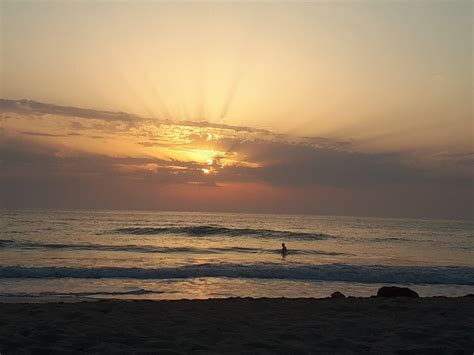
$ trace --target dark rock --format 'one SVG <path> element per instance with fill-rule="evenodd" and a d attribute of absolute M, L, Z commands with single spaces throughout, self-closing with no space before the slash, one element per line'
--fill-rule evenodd
<path fill-rule="evenodd" d="M 377 293 L 377 297 L 406 297 L 417 298 L 419 297 L 418 293 L 408 288 L 404 287 L 398 287 L 394 286 L 388 287 L 385 286 L 380 288 Z"/>
<path fill-rule="evenodd" d="M 331 298 L 346 298 L 346 296 L 340 292 L 338 291 L 335 292 L 331 294 Z"/>

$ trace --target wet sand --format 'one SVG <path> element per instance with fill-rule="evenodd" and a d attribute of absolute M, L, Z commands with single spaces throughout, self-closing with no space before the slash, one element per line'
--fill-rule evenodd
<path fill-rule="evenodd" d="M 474 297 L 448 298 L 409 298 L 287 299 L 244 299 L 160 301 L 105 301 L 73 303 L 0 303 L 0 353 L 7 354 L 22 352 L 42 353 L 87 352 L 133 352 L 169 354 L 180 353 L 257 353 L 304 354 L 308 353 L 439 354 L 471 354 L 474 350 Z"/>

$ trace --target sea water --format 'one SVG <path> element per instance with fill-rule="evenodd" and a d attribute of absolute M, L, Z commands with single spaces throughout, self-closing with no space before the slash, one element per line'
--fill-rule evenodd
<path fill-rule="evenodd" d="M 474 292 L 474 222 L 468 221 L 427 220 L 291 215 L 122 211 L 0 210 L 0 301 L 23 301 L 75 300 L 112 298 L 129 299 L 198 299 L 230 297 L 326 297 L 338 290 L 350 296 L 371 296 L 383 285 L 401 285 L 413 288 L 422 296 L 460 296 Z M 280 252 L 282 243 L 286 244 L 289 253 L 284 257 Z"/>

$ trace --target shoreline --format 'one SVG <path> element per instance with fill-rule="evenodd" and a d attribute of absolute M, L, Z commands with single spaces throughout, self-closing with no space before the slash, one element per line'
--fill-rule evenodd
<path fill-rule="evenodd" d="M 213 301 L 242 300 L 246 301 L 275 300 L 299 301 L 308 300 L 314 301 L 333 300 L 339 299 L 329 296 L 323 297 L 287 297 L 283 296 L 271 297 L 236 296 L 226 297 L 194 298 L 181 298 L 177 299 L 171 298 L 158 299 L 136 298 L 106 298 L 84 297 L 53 297 L 49 298 L 45 297 L 26 296 L 16 297 L 0 297 L 0 308 L 4 305 L 20 304 L 24 305 L 63 304 L 75 304 L 90 303 L 113 302 L 122 303 L 137 302 L 149 302 L 153 303 L 170 302 L 200 302 Z M 460 296 L 447 296 L 443 295 L 427 296 L 419 296 L 417 300 L 434 299 L 472 299 L 474 303 L 474 294 L 467 294 Z M 357 296 L 345 295 L 343 299 L 347 300 L 384 299 L 398 299 L 403 300 L 407 297 L 379 297 L 375 295 L 367 296 Z"/>
<path fill-rule="evenodd" d="M 91 300 L 75 303 L 64 302 L 32 303 L 0 303 L 0 352 L 120 352 L 203 353 L 364 353 L 450 353 L 471 354 L 474 347 L 474 296 L 419 298 L 391 297 L 343 298 L 237 298 L 194 300 Z"/>

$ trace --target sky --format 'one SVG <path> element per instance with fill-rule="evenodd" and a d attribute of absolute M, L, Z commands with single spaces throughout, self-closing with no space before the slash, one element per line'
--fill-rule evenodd
<path fill-rule="evenodd" d="M 473 137 L 473 4 L 469 1 L 321 1 L 307 2 L 257 1 L 253 2 L 145 1 L 0 1 L 1 55 L 0 66 L 0 208 L 83 208 L 221 211 L 472 219 L 474 215 L 473 196 L 474 160 Z"/>

